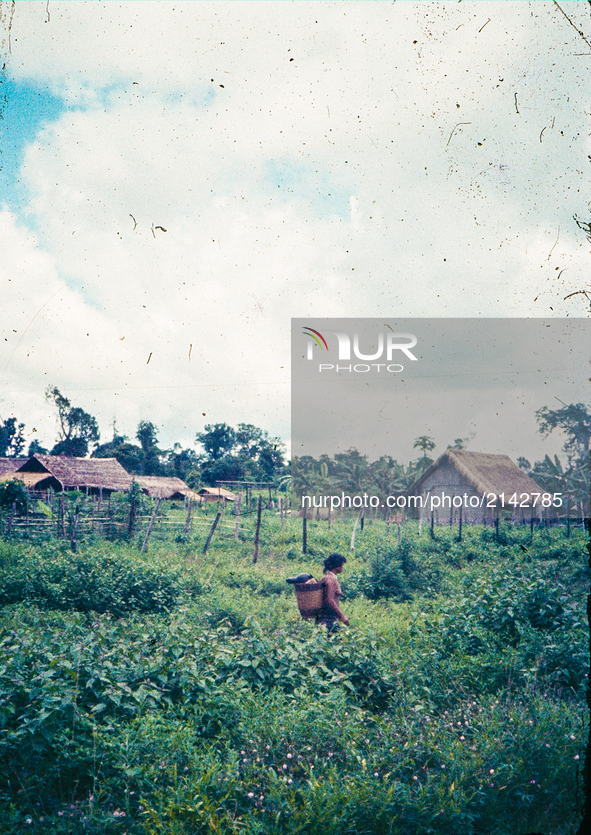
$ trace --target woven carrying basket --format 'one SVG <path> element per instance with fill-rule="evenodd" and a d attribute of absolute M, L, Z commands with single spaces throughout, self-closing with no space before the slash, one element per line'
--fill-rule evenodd
<path fill-rule="evenodd" d="M 303 618 L 315 618 L 318 613 L 323 607 L 323 597 L 324 583 L 309 582 L 302 584 L 296 584 L 295 589 L 296 597 L 300 613 Z"/>

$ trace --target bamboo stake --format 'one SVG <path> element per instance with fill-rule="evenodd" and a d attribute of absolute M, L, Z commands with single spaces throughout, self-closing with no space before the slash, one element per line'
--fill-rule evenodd
<path fill-rule="evenodd" d="M 204 555 L 208 548 L 217 526 L 222 514 L 221 511 L 218 511 L 214 521 L 209 532 L 208 536 L 203 548 L 202 553 Z"/>
<path fill-rule="evenodd" d="M 242 492 L 239 492 L 235 503 L 234 510 L 235 515 L 236 519 L 235 524 L 235 530 L 234 535 L 236 541 L 239 541 L 240 518 L 240 514 L 242 498 Z"/>
<path fill-rule="evenodd" d="M 162 500 L 163 499 L 159 498 L 151 518 L 149 525 L 141 550 L 141 552 L 145 552 L 147 548 L 148 541 L 152 531 L 160 506 Z"/>
<path fill-rule="evenodd" d="M 73 553 L 76 553 L 77 549 L 77 531 L 79 519 L 79 506 L 76 506 L 75 512 L 73 520 L 71 538 L 70 546 Z"/>
<path fill-rule="evenodd" d="M 259 546 L 259 540 L 261 523 L 262 509 L 262 497 L 259 493 L 257 504 L 257 519 L 255 537 L 255 541 L 253 559 L 253 564 L 257 562 L 258 558 Z"/>
<path fill-rule="evenodd" d="M 63 496 L 60 496 L 59 503 L 59 516 L 61 524 L 61 538 L 65 538 L 66 534 L 65 527 L 65 514 L 63 500 Z"/>
<path fill-rule="evenodd" d="M 356 530 L 359 522 L 362 517 L 362 510 L 360 510 L 357 516 L 353 529 L 351 539 L 350 547 L 350 551 L 354 551 Z"/>
<path fill-rule="evenodd" d="M 186 520 L 184 528 L 184 535 L 187 536 L 189 532 L 190 525 L 192 513 L 193 503 L 191 499 L 189 499 L 188 504 L 188 511 Z"/>
<path fill-rule="evenodd" d="M 11 510 L 7 526 L 7 537 L 10 537 L 12 530 L 16 508 L 16 500 L 12 504 Z"/>
<path fill-rule="evenodd" d="M 283 498 L 279 498 L 279 507 L 281 524 L 282 532 L 286 531 L 285 530 L 285 518 L 283 502 Z"/>

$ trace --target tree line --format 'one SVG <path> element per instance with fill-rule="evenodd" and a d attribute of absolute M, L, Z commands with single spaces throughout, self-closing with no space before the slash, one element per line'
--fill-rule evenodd
<path fill-rule="evenodd" d="M 150 421 L 140 420 L 133 439 L 114 430 L 110 441 L 101 444 L 98 422 L 91 414 L 76 406 L 54 386 L 46 390 L 46 398 L 57 410 L 58 436 L 52 447 L 46 447 L 36 438 L 28 445 L 28 456 L 37 453 L 83 457 L 114 457 L 131 474 L 179 477 L 192 487 L 237 481 L 263 482 L 292 489 L 297 496 L 342 491 L 352 495 L 370 492 L 383 498 L 405 492 L 433 462 L 436 444 L 430 436 L 422 435 L 413 442 L 418 456 L 405 465 L 387 454 L 372 462 L 355 448 L 330 456 L 302 456 L 286 462 L 284 442 L 258 427 L 243 423 L 234 428 L 226 423 L 207 424 L 194 438 L 202 451 L 176 443 L 170 449 L 163 449 L 159 444 L 157 427 Z M 546 437 L 556 430 L 564 434 L 563 458 L 547 456 L 532 464 L 523 456 L 516 463 L 546 491 L 566 494 L 573 503 L 586 506 L 589 500 L 590 476 L 591 407 L 578 402 L 555 409 L 544 407 L 535 412 L 539 433 Z M 21 457 L 25 450 L 25 425 L 12 416 L 0 421 L 0 457 Z M 446 448 L 466 449 L 471 439 L 457 438 Z"/>
<path fill-rule="evenodd" d="M 430 436 L 419 436 L 412 446 L 422 454 L 406 465 L 387 455 L 382 456 L 376 461 L 371 462 L 355 448 L 330 456 L 322 455 L 317 459 L 310 456 L 295 457 L 291 463 L 291 487 L 297 496 L 343 492 L 350 495 L 366 493 L 376 495 L 383 501 L 390 495 L 405 493 L 432 463 L 436 444 Z M 569 500 L 572 509 L 589 507 L 591 460 L 590 448 L 591 434 L 591 408 L 581 403 L 567 405 L 555 410 L 544 407 L 535 412 L 539 433 L 546 437 L 556 430 L 567 436 L 562 448 L 565 458 L 546 456 L 532 465 L 525 457 L 518 457 L 516 464 L 548 493 L 560 493 Z M 471 439 L 467 438 L 457 438 L 446 449 L 466 449 Z"/>
<path fill-rule="evenodd" d="M 179 477 L 193 488 L 205 485 L 214 485 L 218 481 L 243 481 L 275 483 L 287 474 L 284 443 L 278 438 L 269 436 L 268 432 L 251 424 L 240 423 L 235 429 L 226 423 L 207 424 L 202 432 L 197 432 L 195 438 L 202 451 L 176 443 L 170 449 L 163 449 L 159 444 L 157 426 L 150 421 L 140 420 L 133 438 L 114 430 L 112 440 L 100 444 L 100 432 L 96 418 L 81 408 L 72 405 L 71 401 L 55 387 L 48 387 L 45 398 L 57 409 L 58 437 L 52 446 L 45 446 L 37 438 L 28 444 L 27 454 L 32 457 L 35 453 L 79 457 L 114 458 L 132 475 L 147 475 Z M 23 457 L 26 448 L 25 425 L 14 416 L 0 421 L 0 457 Z"/>

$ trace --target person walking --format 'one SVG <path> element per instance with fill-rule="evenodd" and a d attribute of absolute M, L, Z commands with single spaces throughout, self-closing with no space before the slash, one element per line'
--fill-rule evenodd
<path fill-rule="evenodd" d="M 339 629 L 339 622 L 349 627 L 350 622 L 340 609 L 340 600 L 342 593 L 337 575 L 342 573 L 346 558 L 338 553 L 331 553 L 324 561 L 324 574 L 321 582 L 324 587 L 323 592 L 323 605 L 316 616 L 316 622 L 325 626 L 329 632 Z"/>

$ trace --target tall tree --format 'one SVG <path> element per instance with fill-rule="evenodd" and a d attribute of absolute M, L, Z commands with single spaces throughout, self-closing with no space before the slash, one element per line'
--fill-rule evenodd
<path fill-rule="evenodd" d="M 18 423 L 16 417 L 11 417 L 0 422 L 0 457 L 18 457 L 25 446 L 24 432 L 24 423 Z"/>
<path fill-rule="evenodd" d="M 422 455 L 419 459 L 410 462 L 407 469 L 412 481 L 416 480 L 433 462 L 433 459 L 426 453 L 434 451 L 436 445 L 433 439 L 429 436 L 424 435 L 418 437 L 413 444 L 413 448 L 421 449 Z"/>
<path fill-rule="evenodd" d="M 232 427 L 225 423 L 217 423 L 213 425 L 209 424 L 204 427 L 205 431 L 196 434 L 196 441 L 203 447 L 209 460 L 216 460 L 230 454 L 234 448 L 236 441 L 236 434 Z"/>
<path fill-rule="evenodd" d="M 39 454 L 48 454 L 48 450 L 35 438 L 29 445 L 27 455 L 31 457 L 38 453 Z"/>
<path fill-rule="evenodd" d="M 57 387 L 49 387 L 46 391 L 46 399 L 55 405 L 58 411 L 59 429 L 59 440 L 51 451 L 52 455 L 83 457 L 87 455 L 89 444 L 98 442 L 100 435 L 96 419 L 87 412 L 78 407 L 72 407 L 70 400 L 62 394 Z"/>
<path fill-rule="evenodd" d="M 568 457 L 570 463 L 583 465 L 588 462 L 590 450 L 591 432 L 591 411 L 582 403 L 568 405 L 560 409 L 553 410 L 543 407 L 535 412 L 539 427 L 539 432 L 546 437 L 555 429 L 561 430 L 566 434 L 567 438 L 563 448 Z"/>
<path fill-rule="evenodd" d="M 206 452 L 197 459 L 201 470 L 200 477 L 204 483 L 213 484 L 217 481 L 258 481 L 271 482 L 285 472 L 284 453 L 284 446 L 279 438 L 270 438 L 267 432 L 251 424 L 241 424 L 235 429 L 225 423 L 205 425 L 205 431 L 197 434 L 196 439 Z"/>
<path fill-rule="evenodd" d="M 140 475 L 144 474 L 144 453 L 140 446 L 130 443 L 127 436 L 118 434 L 115 431 L 112 441 L 107 442 L 96 447 L 91 457 L 96 458 L 115 458 L 128 473 L 135 475 Z"/>
<path fill-rule="evenodd" d="M 369 471 L 369 466 L 367 456 L 362 454 L 355 448 L 351 448 L 345 452 L 335 454 L 334 458 L 338 466 L 335 477 L 338 481 L 344 490 L 352 494 L 364 493 L 369 487 L 371 479 Z"/>
<path fill-rule="evenodd" d="M 189 448 L 182 448 L 181 444 L 175 443 L 172 450 L 169 451 L 166 458 L 166 468 L 170 475 L 177 477 L 188 483 L 187 479 L 192 479 L 192 475 L 197 465 L 197 453 L 193 450 Z"/>
<path fill-rule="evenodd" d="M 562 492 L 567 494 L 584 508 L 589 509 L 589 501 L 591 453 L 591 409 L 582 403 L 566 405 L 562 408 L 553 410 L 545 407 L 535 411 L 540 433 L 546 437 L 556 429 L 561 431 L 567 436 L 563 448 L 567 458 L 567 465 L 565 469 L 555 455 L 554 463 L 547 455 L 543 462 L 535 462 L 531 475 L 546 489 L 552 492 Z"/>
<path fill-rule="evenodd" d="M 142 449 L 144 458 L 143 465 L 144 475 L 163 475 L 163 468 L 160 461 L 160 457 L 163 453 L 158 447 L 157 428 L 151 421 L 140 421 L 137 428 L 136 437 L 139 441 Z"/>

